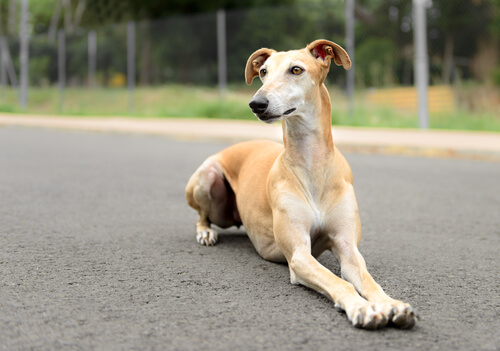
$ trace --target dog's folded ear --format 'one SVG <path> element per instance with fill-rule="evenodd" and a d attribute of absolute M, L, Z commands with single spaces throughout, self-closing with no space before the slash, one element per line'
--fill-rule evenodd
<path fill-rule="evenodd" d="M 317 40 L 307 45 L 307 49 L 316 59 L 321 60 L 322 64 L 328 66 L 329 64 L 329 60 L 333 59 L 336 65 L 343 66 L 344 69 L 349 70 L 351 67 L 351 61 L 346 51 L 342 47 L 335 43 L 327 40 L 321 39 L 322 40 Z"/>
<path fill-rule="evenodd" d="M 253 53 L 249 58 L 246 65 L 245 74 L 245 79 L 247 84 L 250 85 L 255 77 L 259 75 L 260 68 L 264 63 L 272 54 L 276 52 L 275 50 L 265 48 L 261 48 Z"/>

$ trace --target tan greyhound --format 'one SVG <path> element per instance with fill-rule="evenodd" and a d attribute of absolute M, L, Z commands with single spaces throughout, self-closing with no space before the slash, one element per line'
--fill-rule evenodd
<path fill-rule="evenodd" d="M 358 249 L 361 238 L 361 227 L 350 166 L 334 144 L 332 139 L 330 98 L 324 83 L 332 61 L 348 70 L 351 66 L 350 58 L 340 46 L 328 40 L 316 40 L 303 49 L 284 52 L 263 48 L 253 53 L 247 61 L 245 73 L 246 82 L 250 85 L 255 77 L 259 75 L 263 84 L 251 100 L 250 107 L 258 118 L 267 123 L 282 120 L 284 145 L 269 141 L 254 141 L 238 143 L 208 158 L 193 174 L 186 187 L 187 203 L 200 213 L 196 228 L 198 242 L 203 245 L 215 245 L 218 233 L 209 226 L 214 224 L 222 228 L 243 225 L 256 250 L 264 259 L 276 262 L 288 262 L 292 284 L 303 284 L 331 298 L 337 308 L 343 309 L 354 326 L 369 329 L 381 328 L 389 322 L 401 328 L 412 328 L 418 318 L 410 305 L 389 297 L 368 273 L 365 262 Z M 314 259 L 327 250 L 331 250 L 340 263 L 342 280 Z"/>

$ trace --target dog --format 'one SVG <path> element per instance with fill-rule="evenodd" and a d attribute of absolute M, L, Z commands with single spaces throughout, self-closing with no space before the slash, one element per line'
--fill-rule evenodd
<path fill-rule="evenodd" d="M 191 177 L 186 187 L 186 202 L 200 214 L 196 224 L 196 236 L 198 243 L 209 246 L 217 244 L 217 233 L 210 224 L 223 228 L 243 225 L 258 254 L 268 261 L 288 263 L 291 283 L 307 286 L 329 297 L 338 309 L 344 310 L 350 322 L 356 327 L 368 329 L 379 329 L 390 323 L 401 328 L 411 328 L 416 324 L 417 314 L 409 304 L 390 298 L 368 273 L 364 259 L 358 250 L 361 238 L 361 225 L 350 166 L 333 142 L 331 124 L 331 106 L 329 94 L 324 84 L 332 61 L 347 70 L 351 67 L 350 58 L 342 47 L 333 42 L 321 39 L 311 43 L 303 49 L 281 52 L 266 48 L 255 51 L 248 59 L 245 71 L 246 84 L 250 85 L 255 77 L 260 76 L 262 85 L 248 104 L 259 120 L 268 123 L 282 121 L 283 144 L 269 141 L 251 141 L 238 143 L 207 158 Z M 320 264 L 315 258 L 327 250 L 331 251 L 340 263 L 341 278 Z"/>

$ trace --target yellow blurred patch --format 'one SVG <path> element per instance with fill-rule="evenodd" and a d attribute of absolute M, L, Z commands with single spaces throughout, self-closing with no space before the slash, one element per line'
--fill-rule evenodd
<path fill-rule="evenodd" d="M 127 81 L 126 76 L 122 73 L 115 73 L 111 78 L 108 83 L 110 87 L 123 87 L 125 86 Z"/>
<path fill-rule="evenodd" d="M 400 88 L 382 89 L 376 89 L 368 93 L 366 97 L 368 103 L 378 106 L 383 106 L 407 110 L 413 112 L 417 112 L 418 106 L 418 99 L 416 87 L 398 87 Z M 453 91 L 450 86 L 444 85 L 440 86 L 430 86 L 428 89 L 428 104 L 429 112 L 451 112 L 455 110 L 455 99 Z"/>

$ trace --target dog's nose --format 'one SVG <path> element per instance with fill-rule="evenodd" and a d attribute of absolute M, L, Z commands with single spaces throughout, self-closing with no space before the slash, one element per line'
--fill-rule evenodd
<path fill-rule="evenodd" d="M 259 95 L 257 96 L 256 96 L 250 101 L 249 105 L 253 112 L 257 114 L 261 114 L 265 112 L 268 107 L 269 103 L 269 101 L 265 96 Z"/>

